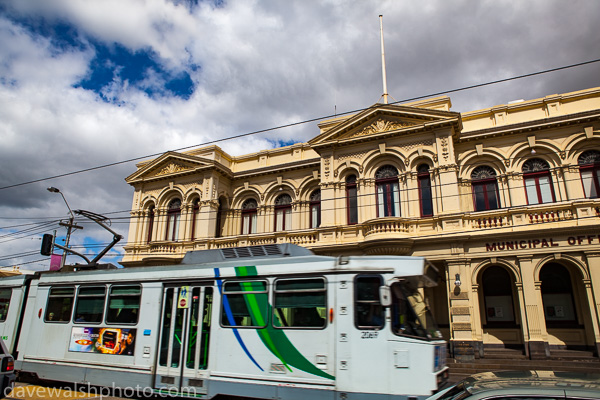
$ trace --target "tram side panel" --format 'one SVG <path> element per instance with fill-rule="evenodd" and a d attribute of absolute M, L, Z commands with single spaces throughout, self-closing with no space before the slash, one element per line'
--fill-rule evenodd
<path fill-rule="evenodd" d="M 58 381 L 65 381 L 97 385 L 121 387 L 147 387 L 151 385 L 153 355 L 156 342 L 157 315 L 159 314 L 158 293 L 161 289 L 148 285 L 141 290 L 141 285 L 133 285 L 126 282 L 118 282 L 114 284 L 76 285 L 61 284 L 40 286 L 32 284 L 25 318 L 29 325 L 23 327 L 17 368 L 23 371 L 34 373 L 42 379 Z M 140 300 L 137 309 L 140 313 L 136 323 L 106 323 L 106 313 L 110 312 L 111 296 L 108 297 L 108 307 L 101 310 L 102 316 L 93 323 L 78 320 L 77 311 L 84 312 L 89 305 L 83 295 L 88 288 L 98 289 L 104 287 L 107 294 L 122 288 L 129 290 L 135 286 L 140 287 Z M 112 297 L 113 304 L 117 304 L 125 298 Z M 57 298 L 68 305 L 63 307 L 57 307 Z M 69 293 L 73 293 L 73 298 L 69 301 Z"/>
<path fill-rule="evenodd" d="M 445 343 L 441 340 L 433 341 L 428 338 L 399 334 L 397 328 L 401 318 L 403 323 L 409 318 L 393 316 L 399 311 L 393 306 L 383 307 L 380 301 L 379 287 L 394 276 L 385 274 L 360 274 L 354 275 L 340 276 L 336 322 L 337 338 L 337 359 L 336 374 L 338 391 L 347 393 L 348 400 L 366 394 L 388 394 L 401 397 L 406 395 L 421 398 L 429 397 L 437 389 L 436 374 L 441 372 L 442 364 L 436 370 L 435 361 L 436 350 L 442 349 L 445 353 Z"/>
<path fill-rule="evenodd" d="M 333 349 L 334 329 L 328 320 L 328 307 L 333 305 L 335 294 L 326 275 L 316 275 L 311 277 L 258 279 L 241 281 L 234 279 L 223 279 L 220 288 L 219 302 L 215 302 L 213 316 L 214 342 L 211 338 L 212 356 L 209 395 L 224 394 L 261 398 L 304 399 L 309 393 L 312 398 L 330 398 L 335 388 L 335 355 Z"/>
<path fill-rule="evenodd" d="M 6 345 L 10 353 L 14 354 L 14 347 L 17 342 L 18 330 L 20 324 L 22 320 L 22 314 L 25 304 L 27 289 L 27 283 L 28 277 L 24 275 L 10 277 L 5 277 L 0 279 L 0 336 Z"/>

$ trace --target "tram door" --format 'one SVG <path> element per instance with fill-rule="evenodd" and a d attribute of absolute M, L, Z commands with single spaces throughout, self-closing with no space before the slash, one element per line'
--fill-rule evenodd
<path fill-rule="evenodd" d="M 172 393 L 176 391 L 180 393 L 205 394 L 207 389 L 205 384 L 205 380 L 209 357 L 209 347 L 211 324 L 211 317 L 213 294 L 213 286 L 193 286 L 165 287 L 163 293 L 163 306 L 161 323 L 160 327 L 159 352 L 156 362 L 155 388 Z"/>

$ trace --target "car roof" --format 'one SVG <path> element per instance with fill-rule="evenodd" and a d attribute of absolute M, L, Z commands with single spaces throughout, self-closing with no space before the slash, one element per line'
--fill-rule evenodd
<path fill-rule="evenodd" d="M 472 395 L 482 395 L 489 392 L 508 394 L 510 393 L 521 394 L 563 393 L 600 399 L 600 374 L 596 373 L 564 372 L 552 371 L 499 371 L 476 374 L 463 380 L 459 385 L 466 391 Z"/>

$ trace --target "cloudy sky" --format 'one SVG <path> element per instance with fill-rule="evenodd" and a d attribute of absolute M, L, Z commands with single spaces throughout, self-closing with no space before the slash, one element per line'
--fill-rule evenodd
<path fill-rule="evenodd" d="M 68 217 L 68 210 L 60 195 L 46 191 L 49 186 L 60 188 L 72 209 L 85 209 L 111 217 L 113 228 L 126 237 L 133 191 L 123 179 L 135 171 L 135 162 L 166 151 L 194 146 L 246 133 L 360 109 L 378 102 L 382 93 L 379 15 L 383 13 L 388 92 L 398 101 L 593 60 L 600 58 L 600 39 L 597 26 L 600 16 L 600 3 L 596 0 L 419 0 L 370 1 L 366 0 L 214 0 L 2 0 L 0 8 L 0 267 L 19 265 L 23 269 L 48 269 L 49 259 L 39 254 L 41 234 L 56 231 L 61 239 L 66 231 L 57 222 Z M 449 94 L 455 111 L 464 112 L 520 100 L 600 86 L 600 62 L 586 65 L 524 79 Z M 235 156 L 308 139 L 319 134 L 315 121 L 217 144 Z M 93 256 L 98 244 L 110 242 L 112 235 L 78 218 L 83 228 L 70 238 L 80 251 Z M 118 262 L 123 249 L 117 246 L 107 261 Z M 79 262 L 80 258 L 69 255 L 68 262 Z"/>

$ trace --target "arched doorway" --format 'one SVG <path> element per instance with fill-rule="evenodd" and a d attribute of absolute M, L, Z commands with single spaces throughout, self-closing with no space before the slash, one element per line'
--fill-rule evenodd
<path fill-rule="evenodd" d="M 587 342 L 585 323 L 589 316 L 585 313 L 587 301 L 586 292 L 580 274 L 562 264 L 555 262 L 549 262 L 542 267 L 539 274 L 545 322 L 549 338 L 550 351 L 563 349 L 574 350 L 583 350 L 594 345 Z"/>
<path fill-rule="evenodd" d="M 482 326 L 484 353 L 488 353 L 493 350 L 500 349 L 511 349 L 524 350 L 523 337 L 514 275 L 504 267 L 497 265 L 491 265 L 482 272 L 479 279 L 480 283 L 479 288 L 480 317 Z"/>

